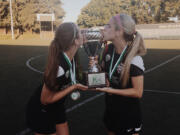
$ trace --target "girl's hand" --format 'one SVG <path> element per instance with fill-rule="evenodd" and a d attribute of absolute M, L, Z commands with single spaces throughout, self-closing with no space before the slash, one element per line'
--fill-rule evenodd
<path fill-rule="evenodd" d="M 80 84 L 75 84 L 75 89 L 82 90 L 84 91 L 88 89 L 88 87 L 84 85 Z"/>
<path fill-rule="evenodd" d="M 108 87 L 104 87 L 102 88 L 96 88 L 97 91 L 106 92 L 107 92 L 112 88 Z"/>

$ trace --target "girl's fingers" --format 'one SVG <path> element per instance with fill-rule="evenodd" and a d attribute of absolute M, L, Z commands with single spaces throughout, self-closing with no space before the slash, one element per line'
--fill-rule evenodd
<path fill-rule="evenodd" d="M 89 89 L 88 88 L 88 87 L 84 85 L 80 84 L 78 84 L 78 89 L 83 90 Z"/>
<path fill-rule="evenodd" d="M 102 88 L 96 88 L 96 90 L 102 91 L 104 89 Z"/>

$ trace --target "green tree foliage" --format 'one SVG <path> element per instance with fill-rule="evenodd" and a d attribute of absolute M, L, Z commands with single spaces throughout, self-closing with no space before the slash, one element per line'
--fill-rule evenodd
<path fill-rule="evenodd" d="M 132 16 L 136 22 L 137 24 L 148 23 L 157 23 L 166 22 L 168 21 L 168 17 L 172 17 L 178 15 L 179 15 L 180 18 L 180 0 L 92 0 L 82 9 L 81 13 L 78 18 L 77 23 L 82 27 L 86 27 L 101 26 L 107 23 L 109 19 L 113 16 L 118 13 L 126 13 Z"/>
<path fill-rule="evenodd" d="M 123 1 L 117 0 L 91 0 L 91 1 L 87 6 L 82 9 L 81 14 L 80 16 L 79 16 L 77 21 L 78 25 L 86 27 L 99 26 L 105 25 L 104 24 L 108 21 L 111 16 L 117 14 L 122 9 L 120 8 L 123 2 Z M 125 0 L 124 1 L 125 2 Z"/>
<path fill-rule="evenodd" d="M 168 17 L 177 16 L 178 14 L 180 18 L 180 11 L 179 13 L 180 7 L 180 0 L 163 0 L 165 1 L 161 1 L 160 7 L 160 11 L 161 17 L 160 22 L 164 22 L 168 20 Z"/>
<path fill-rule="evenodd" d="M 10 22 L 9 7 L 9 3 L 5 1 L 1 2 L 0 3 L 0 27 L 9 27 L 10 26 Z"/>
<path fill-rule="evenodd" d="M 37 22 L 37 19 L 36 14 L 49 14 L 54 13 L 55 15 L 56 20 L 55 23 L 56 26 L 60 24 L 65 13 L 63 9 L 61 8 L 62 4 L 60 1 L 61 0 L 12 0 L 13 18 L 14 23 L 14 27 L 19 29 L 21 31 L 29 31 L 29 30 L 33 31 L 37 31 L 39 28 L 39 22 Z M 5 1 L 1 2 L 0 3 L 4 6 L 1 6 L 0 11 L 0 16 L 7 25 L 11 24 L 10 23 L 9 3 L 10 2 Z M 6 12 L 5 13 L 1 12 L 2 11 Z M 1 23 L 0 25 L 1 27 Z"/>

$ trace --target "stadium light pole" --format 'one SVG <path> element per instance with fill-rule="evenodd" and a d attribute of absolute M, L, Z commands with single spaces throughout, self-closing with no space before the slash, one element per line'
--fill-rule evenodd
<path fill-rule="evenodd" d="M 14 34 L 13 21 L 13 15 L 12 11 L 13 13 L 12 8 L 12 2 L 13 1 L 9 0 L 10 4 L 10 9 L 11 21 L 11 28 L 12 38 L 14 41 Z"/>

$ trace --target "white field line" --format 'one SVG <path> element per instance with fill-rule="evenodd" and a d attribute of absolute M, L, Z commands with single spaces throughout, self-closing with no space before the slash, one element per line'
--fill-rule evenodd
<path fill-rule="evenodd" d="M 101 94 L 98 94 L 85 100 L 82 102 L 73 106 L 73 107 L 66 109 L 66 111 L 67 113 L 73 111 L 75 109 L 76 109 L 85 104 L 96 99 L 101 96 L 105 94 L 103 93 L 99 93 Z M 171 62 L 179 57 L 180 57 L 180 55 L 176 55 L 176 56 L 156 66 L 145 71 L 145 74 L 157 69 Z M 167 94 L 180 94 L 180 92 L 171 92 L 167 91 L 151 90 L 143 90 L 146 92 L 162 93 Z M 26 62 L 26 65 L 31 69 L 34 71 L 42 74 L 43 72 L 40 71 L 36 69 L 31 66 L 30 67 L 30 63 L 29 65 L 30 61 L 41 56 L 42 56 L 41 54 L 40 56 L 32 57 Z M 17 135 L 25 135 L 30 132 L 32 131 L 28 128 L 16 134 Z"/>
<path fill-rule="evenodd" d="M 172 61 L 180 57 L 180 55 L 175 55 L 177 56 L 170 58 L 172 59 L 169 59 L 166 61 L 156 66 L 145 71 L 145 73 L 151 72 L 152 71 L 156 69 L 165 65 L 166 64 L 167 64 Z"/>
<path fill-rule="evenodd" d="M 166 91 L 154 90 L 143 90 L 146 92 L 150 92 L 164 94 L 174 94 L 179 95 L 180 93 L 180 92 L 174 92 Z"/>
<path fill-rule="evenodd" d="M 158 65 L 156 65 L 156 66 L 145 71 L 145 73 L 151 72 L 152 71 L 158 68 L 163 66 L 168 63 L 178 58 L 179 56 L 180 58 L 180 55 L 176 55 L 175 57 L 171 58 L 164 62 Z M 26 61 L 26 66 L 32 70 L 39 73 L 43 74 L 44 72 L 38 70 L 31 66 L 30 63 L 31 61 L 44 55 L 40 55 L 38 56 L 32 57 Z"/>
<path fill-rule="evenodd" d="M 68 109 L 66 109 L 66 111 L 67 113 L 72 111 L 77 108 L 91 101 L 92 101 L 105 94 L 106 93 L 99 93 L 101 94 L 96 94 L 96 95 L 89 98 L 80 103 L 75 105 L 72 107 Z"/>
<path fill-rule="evenodd" d="M 86 103 L 91 101 L 95 99 L 100 96 L 104 95 L 104 93 L 100 93 L 102 94 L 98 94 L 94 96 L 89 98 L 78 104 L 77 104 L 70 108 L 65 111 L 68 112 L 69 112 L 85 104 Z M 158 68 L 159 68 L 165 65 L 165 64 L 169 64 L 167 63 L 171 62 L 179 57 L 180 57 L 180 55 L 176 55 L 176 56 L 170 59 L 169 59 L 166 61 L 156 66 L 145 71 L 145 74 L 157 69 Z M 34 59 L 39 57 L 43 55 L 38 56 L 34 57 L 33 57 L 28 60 L 29 61 L 25 63 L 29 63 L 27 64 L 30 65 L 29 62 Z M 35 70 L 37 70 L 38 72 L 39 73 L 44 73 L 40 71 L 39 71 L 36 69 L 34 70 L 34 69 L 32 66 L 31 69 L 33 69 L 33 71 L 37 72 Z M 159 93 L 164 93 L 161 91 L 160 90 Z M 149 90 L 144 90 L 147 91 L 151 91 Z M 156 92 L 157 94 L 158 92 L 158 91 Z M 152 89 L 151 92 L 153 91 Z M 167 93 L 169 93 L 168 91 Z"/>
<path fill-rule="evenodd" d="M 30 65 L 30 62 L 35 59 L 40 57 L 44 55 L 40 55 L 38 56 L 32 57 L 26 61 L 26 66 L 32 70 L 39 73 L 43 74 L 43 72 L 36 69 Z"/>

